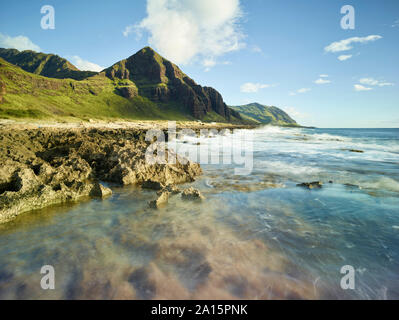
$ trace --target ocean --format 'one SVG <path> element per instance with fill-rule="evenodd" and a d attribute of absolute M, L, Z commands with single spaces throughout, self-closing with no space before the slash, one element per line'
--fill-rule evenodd
<path fill-rule="evenodd" d="M 200 202 L 184 201 L 178 196 L 172 197 L 167 206 L 159 210 L 149 209 L 148 202 L 156 197 L 154 192 L 134 187 L 110 186 L 114 193 L 110 198 L 53 207 L 20 215 L 12 222 L 0 225 L 0 299 L 211 299 L 399 299 L 399 129 L 320 129 L 264 127 L 251 130 L 250 141 L 244 142 L 243 148 L 250 147 L 254 159 L 250 175 L 236 175 L 234 163 L 202 164 L 204 174 L 193 183 L 182 187 L 197 187 L 207 199 Z M 194 150 L 207 145 L 214 146 L 221 142 L 215 138 L 181 137 L 176 142 L 176 149 Z M 40 288 L 41 269 L 45 265 L 54 266 L 56 283 L 54 291 Z M 344 289 L 341 285 L 344 266 L 354 267 L 354 289 Z M 296 185 L 314 181 L 323 182 L 322 188 L 309 190 Z"/>

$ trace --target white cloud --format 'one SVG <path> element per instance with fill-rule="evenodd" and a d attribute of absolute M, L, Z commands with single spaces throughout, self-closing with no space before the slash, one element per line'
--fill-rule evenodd
<path fill-rule="evenodd" d="M 331 83 L 331 81 L 324 78 L 320 78 L 315 81 L 314 82 L 315 84 L 319 84 L 319 85 Z"/>
<path fill-rule="evenodd" d="M 240 87 L 240 91 L 244 93 L 255 93 L 262 89 L 268 88 L 274 85 L 255 83 L 251 83 L 249 82 L 244 84 Z"/>
<path fill-rule="evenodd" d="M 370 35 L 366 37 L 354 37 L 334 42 L 324 48 L 325 52 L 338 52 L 351 50 L 353 48 L 352 44 L 357 43 L 366 43 L 378 40 L 382 38 L 381 36 L 377 35 Z"/>
<path fill-rule="evenodd" d="M 399 25 L 399 19 L 395 21 L 394 22 L 392 25 L 392 27 L 398 27 Z"/>
<path fill-rule="evenodd" d="M 290 97 L 291 96 L 295 96 L 298 92 L 300 94 L 305 93 L 311 91 L 311 89 L 309 88 L 300 88 L 302 89 L 297 89 L 299 90 L 289 92 Z"/>
<path fill-rule="evenodd" d="M 355 84 L 354 87 L 355 91 L 368 91 L 373 90 L 373 88 L 367 87 L 364 86 L 359 84 Z"/>
<path fill-rule="evenodd" d="M 258 46 L 254 45 L 251 50 L 256 53 L 261 53 L 264 51 Z"/>
<path fill-rule="evenodd" d="M 392 86 L 395 84 L 384 81 L 380 81 L 373 78 L 363 78 L 358 81 L 362 84 L 382 87 L 387 86 Z"/>
<path fill-rule="evenodd" d="M 123 32 L 126 37 L 132 32 L 139 33 L 145 31 L 149 33 L 148 43 L 162 55 L 174 62 L 178 64 L 186 64 L 191 62 L 196 59 L 200 59 L 204 64 L 211 59 L 215 61 L 217 57 L 224 55 L 226 53 L 238 50 L 245 46 L 243 42 L 244 36 L 240 29 L 239 21 L 242 16 L 240 4 L 240 0 L 223 0 L 219 1 L 209 0 L 194 1 L 188 0 L 147 0 L 147 17 L 135 25 L 127 26 Z"/>
<path fill-rule="evenodd" d="M 338 60 L 343 61 L 350 59 L 352 56 L 353 55 L 340 55 L 339 57 L 338 55 Z"/>
<path fill-rule="evenodd" d="M 325 74 L 321 74 L 320 77 L 322 78 L 326 78 L 330 76 L 326 74 Z"/>
<path fill-rule="evenodd" d="M 75 55 L 75 56 L 70 57 L 71 62 L 80 70 L 83 71 L 92 71 L 99 72 L 105 69 L 105 68 L 96 64 L 83 59 L 78 56 Z"/>
<path fill-rule="evenodd" d="M 39 52 L 41 51 L 40 47 L 32 42 L 28 37 L 22 36 L 11 37 L 7 35 L 0 33 L 0 47 L 5 48 L 13 48 L 21 51 L 26 50 L 31 50 Z"/>
<path fill-rule="evenodd" d="M 311 91 L 311 89 L 309 88 L 302 88 L 298 90 L 297 89 L 297 93 L 305 93 Z"/>

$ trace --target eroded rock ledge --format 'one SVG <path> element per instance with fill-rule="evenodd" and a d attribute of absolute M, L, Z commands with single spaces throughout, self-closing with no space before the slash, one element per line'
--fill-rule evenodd
<path fill-rule="evenodd" d="M 149 143 L 145 141 L 145 131 L 136 129 L 94 129 L 80 128 L 68 129 L 44 128 L 42 129 L 14 130 L 0 129 L 0 223 L 8 221 L 21 213 L 55 204 L 78 200 L 87 197 L 105 197 L 113 193 L 110 189 L 102 185 L 100 181 L 112 182 L 124 185 L 134 184 L 141 185 L 150 181 L 155 181 L 165 185 L 176 184 L 194 181 L 195 177 L 201 173 L 201 169 L 198 164 L 190 162 L 183 164 L 179 161 L 175 164 L 147 164 L 145 160 L 145 153 Z"/>

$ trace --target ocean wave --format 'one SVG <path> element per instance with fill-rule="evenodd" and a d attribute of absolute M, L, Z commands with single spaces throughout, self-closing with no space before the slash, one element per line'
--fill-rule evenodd
<path fill-rule="evenodd" d="M 368 181 L 359 183 L 359 185 L 363 188 L 385 190 L 399 193 L 399 182 L 391 178 L 385 177 L 381 177 L 376 180 L 372 181 Z"/>

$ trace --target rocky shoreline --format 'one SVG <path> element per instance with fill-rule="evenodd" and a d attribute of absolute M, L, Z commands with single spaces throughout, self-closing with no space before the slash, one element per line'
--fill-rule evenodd
<path fill-rule="evenodd" d="M 101 182 L 109 182 L 121 185 L 143 185 L 149 181 L 156 182 L 165 186 L 194 181 L 195 177 L 202 173 L 200 166 L 196 163 L 188 162 L 183 164 L 179 161 L 175 164 L 147 164 L 145 160 L 145 153 L 149 143 L 145 139 L 146 129 L 133 125 L 125 129 L 94 125 L 90 127 L 65 127 L 61 125 L 44 127 L 36 125 L 23 125 L 19 123 L 13 123 L 6 126 L 3 122 L 0 133 L 0 223 L 7 222 L 23 212 L 39 209 L 52 205 L 80 200 L 84 198 L 107 197 L 113 192 Z"/>
<path fill-rule="evenodd" d="M 153 185 L 161 185 L 164 194 L 158 203 L 167 201 L 167 195 L 177 193 L 173 185 L 194 181 L 202 172 L 200 165 L 192 162 L 179 161 L 178 156 L 176 164 L 146 164 L 145 153 L 150 143 L 144 140 L 148 129 L 167 130 L 167 122 L 131 122 L 109 123 L 102 122 L 82 123 L 51 124 L 1 121 L 0 129 L 0 223 L 8 222 L 21 213 L 46 207 L 52 205 L 81 200 L 85 198 L 103 198 L 112 194 L 111 190 L 102 183 L 106 182 L 122 185 L 136 185 L 146 187 Z M 233 129 L 241 126 L 222 124 L 205 124 L 197 122 L 185 122 L 177 125 L 177 129 L 186 128 L 197 130 L 202 128 Z M 157 208 L 156 201 L 151 206 Z"/>

